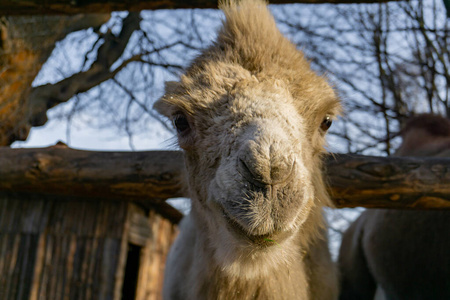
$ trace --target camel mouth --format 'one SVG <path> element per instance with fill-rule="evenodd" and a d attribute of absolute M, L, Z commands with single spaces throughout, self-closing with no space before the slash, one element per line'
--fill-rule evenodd
<path fill-rule="evenodd" d="M 275 230 L 269 233 L 263 234 L 254 234 L 250 233 L 248 229 L 244 228 L 241 224 L 232 217 L 227 212 L 223 207 L 222 209 L 222 213 L 225 220 L 231 232 L 239 239 L 243 239 L 246 241 L 258 246 L 265 247 L 276 245 L 278 245 L 292 235 L 291 230 Z"/>

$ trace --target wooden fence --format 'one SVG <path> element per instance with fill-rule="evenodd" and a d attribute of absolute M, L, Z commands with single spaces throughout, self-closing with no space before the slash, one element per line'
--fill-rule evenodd
<path fill-rule="evenodd" d="M 0 192 L 23 192 L 35 194 L 47 194 L 65 196 L 100 197 L 112 200 L 126 199 L 147 207 L 152 207 L 168 214 L 172 214 L 171 218 L 179 220 L 181 216 L 163 205 L 165 199 L 176 197 L 188 197 L 184 176 L 184 164 L 181 152 L 173 151 L 127 152 L 96 152 L 76 150 L 65 147 L 56 146 L 42 149 L 20 149 L 0 148 Z M 334 154 L 327 158 L 325 171 L 329 184 L 329 191 L 337 207 L 398 208 L 443 209 L 450 208 L 450 158 L 380 157 Z"/>

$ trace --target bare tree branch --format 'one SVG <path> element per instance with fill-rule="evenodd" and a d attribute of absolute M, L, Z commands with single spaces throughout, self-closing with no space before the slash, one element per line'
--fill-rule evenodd
<path fill-rule="evenodd" d="M 103 12 L 122 11 L 126 10 L 131 11 L 162 9 L 191 8 L 217 8 L 217 0 L 192 0 L 188 1 L 174 0 L 165 0 L 159 1 L 149 0 L 133 1 L 111 0 L 106 1 L 94 0 L 83 1 L 71 0 L 48 0 L 44 1 L 36 0 L 8 0 L 0 2 L 0 11 L 4 14 L 73 14 L 82 13 Z M 331 3 L 335 4 L 344 3 L 377 3 L 381 1 L 390 1 L 388 0 L 311 0 L 274 0 L 269 3 L 308 3 L 312 4 L 325 3 Z M 400 0 L 389 0 L 392 1 L 402 1 Z"/>
<path fill-rule="evenodd" d="M 47 110 L 59 104 L 67 101 L 75 95 L 79 93 L 85 92 L 105 81 L 112 78 L 119 72 L 129 63 L 136 60 L 141 56 L 135 56 L 123 62 L 116 69 L 111 70 L 112 65 L 122 54 L 132 34 L 139 28 L 140 18 L 139 13 L 132 11 L 123 21 L 122 29 L 119 35 L 115 36 L 112 32 L 108 32 L 104 38 L 104 43 L 99 47 L 98 52 L 97 59 L 87 71 L 77 73 L 55 84 L 48 84 L 37 87 L 33 89 L 30 95 L 30 104 L 28 116 L 28 122 L 33 126 L 42 126 L 47 120 L 46 114 Z"/>

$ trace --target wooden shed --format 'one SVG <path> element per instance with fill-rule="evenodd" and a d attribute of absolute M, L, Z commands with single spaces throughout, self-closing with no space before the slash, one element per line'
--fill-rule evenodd
<path fill-rule="evenodd" d="M 96 196 L 92 197 L 81 194 L 95 194 L 96 185 L 89 181 L 89 174 L 80 179 L 65 175 L 49 175 L 61 173 L 63 166 L 56 167 L 54 163 L 57 159 L 46 158 L 47 167 L 43 166 L 42 155 L 30 156 L 26 150 L 7 150 L 19 157 L 14 163 L 4 154 L 0 159 L 4 175 L 9 168 L 8 179 L 1 175 L 4 189 L 0 189 L 0 300 L 38 300 L 81 299 L 110 300 L 133 299 L 161 299 L 161 292 L 165 259 L 171 244 L 177 233 L 177 224 L 181 217 L 179 212 L 164 202 L 145 204 L 145 201 L 131 201 L 122 195 L 113 199 Z M 53 185 L 59 183 L 69 189 L 63 194 L 54 194 Z M 95 190 L 90 193 L 84 192 L 69 183 L 85 181 L 82 186 Z M 42 191 L 31 193 L 26 190 L 33 184 L 32 181 L 42 185 Z M 10 172 L 15 164 L 21 165 L 29 170 Z M 70 162 L 78 161 L 79 170 L 84 170 L 81 155 Z M 35 160 L 30 166 L 28 159 Z M 64 176 L 68 182 L 63 184 Z M 102 190 L 100 182 L 97 189 Z M 22 183 L 18 182 L 22 176 Z"/>

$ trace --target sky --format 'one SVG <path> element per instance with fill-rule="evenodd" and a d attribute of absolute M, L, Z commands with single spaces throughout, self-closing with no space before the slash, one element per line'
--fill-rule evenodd
<path fill-rule="evenodd" d="M 15 142 L 11 147 L 18 148 L 35 148 L 46 147 L 54 145 L 59 141 L 66 143 L 72 148 L 77 149 L 97 151 L 103 150 L 112 151 L 132 151 L 130 146 L 128 137 L 118 134 L 116 128 L 103 128 L 101 129 L 93 128 L 88 125 L 79 124 L 71 128 L 69 139 L 67 132 L 68 123 L 60 120 L 55 120 L 50 117 L 50 121 L 42 127 L 33 127 L 30 132 L 28 140 Z M 133 137 L 133 145 L 135 151 L 143 150 L 174 149 L 170 133 L 162 129 L 158 135 L 153 132 L 139 134 Z M 155 121 L 154 126 L 160 126 Z"/>
<path fill-rule="evenodd" d="M 151 120 L 144 122 L 145 129 L 137 130 L 131 141 L 126 134 L 115 126 L 92 126 L 96 121 L 97 115 L 91 115 L 89 109 L 77 115 L 72 120 L 61 118 L 76 101 L 75 97 L 67 102 L 48 111 L 48 121 L 44 126 L 32 128 L 26 141 L 15 142 L 11 147 L 48 147 L 61 141 L 76 149 L 118 151 L 139 151 L 163 149 L 176 149 L 172 133 L 168 131 L 157 121 Z M 89 29 L 71 33 L 62 41 L 58 42 L 51 56 L 33 82 L 33 86 L 38 86 L 59 81 L 77 72 L 81 69 L 85 71 L 96 58 L 95 51 L 89 51 L 99 37 Z M 142 13 L 141 27 L 155 35 L 155 42 L 168 44 L 177 40 L 176 36 L 192 34 L 191 22 L 180 22 L 178 27 L 173 27 L 172 21 L 186 19 L 187 10 L 159 11 L 146 11 Z M 198 26 L 198 35 L 190 37 L 190 41 L 202 48 L 209 44 L 214 38 L 221 19 L 218 10 L 201 10 L 201 12 L 193 13 L 191 17 L 193 22 L 201 22 L 202 26 Z M 140 92 L 135 92 L 135 96 L 149 107 L 154 99 L 160 97 L 163 90 L 163 83 L 170 74 L 156 74 L 155 77 L 164 78 L 151 87 L 150 93 Z M 123 12 L 114 13 L 111 20 L 99 30 L 104 33 L 110 28 L 117 34 L 120 30 L 120 20 L 127 15 Z M 192 59 L 197 52 L 193 51 L 179 58 L 175 57 L 180 54 L 168 52 L 162 53 L 171 61 Z M 334 152 L 345 152 L 345 148 L 339 144 L 338 139 L 331 139 L 329 151 Z M 91 101 L 88 97 L 96 97 L 96 93 L 101 95 L 105 91 L 95 88 L 79 97 L 83 97 L 85 102 Z M 134 80 L 125 78 L 136 76 L 133 71 L 120 73 L 123 82 Z M 135 46 L 127 48 L 123 56 L 118 62 L 132 55 Z M 116 94 L 109 98 L 117 98 L 115 103 L 125 102 Z M 139 36 L 133 36 L 129 44 L 137 43 Z M 312 10 L 312 5 L 306 7 Z M 308 10 L 303 13 L 308 15 Z M 172 80 L 178 79 L 168 77 Z"/>

